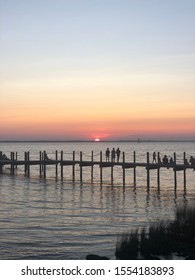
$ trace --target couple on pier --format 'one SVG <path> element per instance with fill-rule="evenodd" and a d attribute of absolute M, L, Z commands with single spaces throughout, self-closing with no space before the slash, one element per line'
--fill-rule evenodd
<path fill-rule="evenodd" d="M 160 164 L 164 163 L 162 164 L 169 164 L 167 163 L 173 164 L 174 162 L 172 156 L 169 163 L 169 161 L 167 157 L 167 155 L 164 155 L 163 159 L 162 157 L 162 162 L 160 157 L 158 153 L 158 163 Z M 156 156 L 156 152 L 153 152 L 153 158 L 152 163 L 157 163 Z"/>
<path fill-rule="evenodd" d="M 161 164 L 170 164 L 168 163 L 173 164 L 174 164 L 174 161 L 172 157 L 171 157 L 169 162 L 167 155 L 164 155 L 163 159 L 162 157 L 162 161 L 161 159 L 158 153 L 158 163 Z M 153 152 L 153 159 L 152 163 L 155 163 L 153 162 L 157 163 L 156 158 L 156 154 L 157 153 Z"/>
<path fill-rule="evenodd" d="M 110 152 L 109 148 L 108 147 L 105 153 L 106 157 L 106 161 L 109 162 L 110 160 L 110 153 L 111 153 L 111 162 L 115 162 L 115 159 L 117 155 L 117 162 L 119 162 L 121 152 L 119 148 L 118 147 L 116 151 L 114 147 L 111 152 Z"/>

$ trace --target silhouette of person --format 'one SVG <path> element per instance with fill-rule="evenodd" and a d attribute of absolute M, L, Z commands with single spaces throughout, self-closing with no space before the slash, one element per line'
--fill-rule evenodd
<path fill-rule="evenodd" d="M 195 165 L 195 160 L 193 156 L 191 156 L 189 161 L 191 165 Z"/>
<path fill-rule="evenodd" d="M 186 159 L 184 159 L 184 163 L 185 165 L 189 165 L 188 160 Z"/>
<path fill-rule="evenodd" d="M 115 148 L 113 148 L 111 152 L 111 159 L 114 163 L 115 162 L 115 158 L 116 154 Z"/>
<path fill-rule="evenodd" d="M 158 163 L 161 164 L 162 164 L 162 162 L 160 156 L 158 156 Z"/>
<path fill-rule="evenodd" d="M 48 155 L 45 153 L 44 159 L 47 160 L 49 160 Z"/>
<path fill-rule="evenodd" d="M 174 164 L 174 161 L 172 157 L 171 157 L 169 162 L 171 163 L 169 164 Z"/>
<path fill-rule="evenodd" d="M 117 157 L 117 162 L 119 162 L 119 160 L 121 152 L 119 148 L 118 147 L 116 151 Z"/>
<path fill-rule="evenodd" d="M 153 152 L 153 159 L 152 163 L 154 163 L 155 162 L 156 164 L 156 154 L 157 153 Z"/>
<path fill-rule="evenodd" d="M 109 161 L 110 155 L 110 151 L 108 147 L 105 153 L 106 157 L 106 162 Z"/>
<path fill-rule="evenodd" d="M 3 153 L 1 159 L 4 160 L 8 160 L 9 158 L 4 154 Z"/>
<path fill-rule="evenodd" d="M 166 155 L 165 154 L 162 160 L 163 164 L 168 164 L 168 159 Z"/>

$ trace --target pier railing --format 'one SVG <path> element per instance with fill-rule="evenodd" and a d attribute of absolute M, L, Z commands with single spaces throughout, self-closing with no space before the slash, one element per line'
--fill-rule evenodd
<path fill-rule="evenodd" d="M 150 186 L 150 174 L 151 170 L 157 170 L 157 184 L 160 185 L 160 169 L 164 168 L 171 169 L 174 174 L 174 185 L 177 186 L 177 171 L 183 171 L 183 177 L 184 187 L 186 187 L 186 170 L 189 169 L 195 170 L 195 162 L 193 161 L 189 162 L 189 158 L 194 159 L 194 157 L 185 153 L 185 152 L 181 155 L 172 154 L 167 156 L 168 159 L 172 158 L 172 162 L 162 163 L 159 159 L 163 156 L 161 153 L 157 153 L 156 159 L 148 152 L 143 154 L 134 152 L 130 154 L 122 152 L 119 159 L 111 160 L 111 158 L 107 158 L 103 152 L 94 153 L 93 151 L 90 153 L 84 153 L 81 151 L 76 152 L 76 151 L 66 153 L 63 151 L 56 151 L 52 153 L 48 153 L 45 151 L 41 151 L 36 155 L 30 155 L 30 152 L 24 152 L 23 155 L 16 152 L 4 152 L 0 151 L 0 172 L 2 175 L 4 166 L 10 166 L 10 172 L 13 176 L 18 166 L 24 166 L 24 175 L 30 176 L 30 166 L 39 166 L 39 175 L 45 179 L 47 176 L 47 166 L 53 166 L 55 169 L 55 175 L 57 179 L 59 176 L 59 166 L 60 168 L 60 177 L 62 181 L 64 177 L 64 169 L 67 165 L 72 167 L 72 179 L 75 180 L 75 166 L 78 165 L 80 170 L 80 182 L 83 182 L 83 168 L 88 166 L 91 170 L 91 178 L 93 178 L 94 174 L 93 170 L 95 165 L 100 168 L 100 182 L 102 185 L 103 177 L 103 168 L 110 168 L 111 174 L 111 181 L 113 184 L 114 174 L 114 167 L 119 166 L 122 168 L 123 172 L 122 178 L 124 187 L 126 182 L 126 169 L 133 169 L 133 177 L 134 185 L 136 185 L 136 168 L 139 167 L 145 168 L 147 172 L 147 186 Z"/>

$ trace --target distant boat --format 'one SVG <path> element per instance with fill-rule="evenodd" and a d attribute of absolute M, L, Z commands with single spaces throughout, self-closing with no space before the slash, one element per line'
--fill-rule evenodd
<path fill-rule="evenodd" d="M 137 141 L 139 144 L 141 141 L 139 137 Z"/>

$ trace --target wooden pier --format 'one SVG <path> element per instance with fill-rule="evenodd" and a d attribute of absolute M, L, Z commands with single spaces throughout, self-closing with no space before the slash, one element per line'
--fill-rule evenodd
<path fill-rule="evenodd" d="M 165 164 L 161 163 L 151 163 L 150 160 L 151 156 L 148 151 L 146 154 L 145 162 L 136 162 L 136 152 L 133 152 L 133 161 L 126 161 L 124 152 L 122 153 L 120 161 L 107 161 L 103 158 L 103 154 L 101 151 L 99 154 L 99 160 L 94 160 L 94 154 L 92 150 L 89 160 L 83 160 L 83 154 L 81 151 L 78 160 L 75 156 L 75 151 L 72 152 L 72 159 L 66 160 L 64 158 L 64 153 L 62 150 L 61 152 L 55 151 L 54 159 L 48 157 L 46 151 L 42 152 L 40 150 L 38 159 L 30 159 L 30 152 L 24 152 L 24 160 L 18 159 L 18 155 L 17 152 L 11 152 L 10 157 L 6 157 L 1 151 L 0 154 L 0 174 L 3 174 L 3 166 L 10 166 L 10 172 L 13 176 L 18 166 L 24 166 L 24 173 L 26 176 L 30 176 L 30 167 L 34 165 L 39 166 L 39 175 L 45 179 L 46 179 L 47 175 L 47 166 L 49 165 L 55 167 L 55 176 L 58 180 L 59 172 L 59 166 L 60 168 L 60 177 L 63 182 L 64 175 L 64 167 L 68 166 L 72 166 L 72 176 L 73 182 L 75 179 L 75 166 L 78 165 L 80 169 L 80 182 L 83 183 L 83 167 L 91 167 L 91 179 L 94 176 L 93 167 L 97 165 L 100 169 L 100 183 L 102 186 L 103 178 L 103 168 L 110 168 L 111 172 L 111 183 L 113 183 L 114 177 L 114 166 L 119 166 L 123 169 L 122 182 L 125 187 L 126 179 L 126 169 L 133 169 L 133 181 L 135 187 L 136 185 L 136 168 L 141 167 L 146 169 L 146 175 L 147 187 L 151 186 L 150 185 L 150 174 L 151 170 L 157 170 L 157 182 L 158 188 L 160 185 L 160 169 L 166 168 L 172 170 L 174 175 L 174 183 L 175 189 L 177 186 L 177 172 L 183 171 L 183 178 L 184 187 L 185 189 L 187 180 L 186 175 L 186 170 L 189 169 L 195 170 L 195 164 L 191 164 L 177 163 L 176 153 L 173 154 L 173 163 L 169 163 Z M 186 154 L 184 151 L 183 156 L 183 162 L 186 162 Z M 158 157 L 159 159 L 159 152 Z"/>

